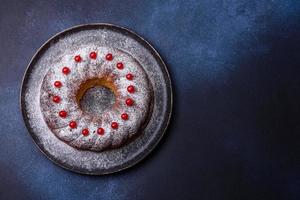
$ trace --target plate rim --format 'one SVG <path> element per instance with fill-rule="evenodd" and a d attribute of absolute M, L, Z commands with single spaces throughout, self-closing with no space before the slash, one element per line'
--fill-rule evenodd
<path fill-rule="evenodd" d="M 33 142 L 38 148 L 40 152 L 55 164 L 69 171 L 81 174 L 98 176 L 101 175 L 111 174 L 119 172 L 129 168 L 139 163 L 152 152 L 161 140 L 165 134 L 170 122 L 173 110 L 173 94 L 172 81 L 167 67 L 165 63 L 160 55 L 154 47 L 146 40 L 141 36 L 128 28 L 110 23 L 85 23 L 68 28 L 61 31 L 57 33 L 52 36 L 41 45 L 36 51 L 30 60 L 25 70 L 22 78 L 19 96 L 19 104 L 21 111 L 24 123 L 28 133 L 33 141 Z M 29 119 L 27 115 L 25 100 L 25 95 L 26 87 L 24 87 L 28 81 L 30 76 L 30 72 L 33 68 L 34 64 L 38 59 L 39 54 L 43 53 L 51 44 L 52 40 L 57 41 L 59 37 L 67 35 L 69 33 L 75 32 L 81 29 L 93 29 L 94 27 L 97 28 L 101 27 L 108 28 L 117 29 L 123 33 L 127 33 L 149 50 L 150 50 L 151 54 L 155 56 L 155 59 L 160 62 L 160 68 L 161 68 L 167 84 L 165 85 L 167 92 L 168 97 L 167 104 L 166 116 L 162 125 L 161 133 L 158 138 L 143 151 L 136 156 L 124 166 L 120 165 L 115 167 L 104 170 L 90 171 L 85 171 L 74 168 L 66 163 L 61 163 L 58 159 L 54 159 L 52 155 L 49 155 L 42 146 L 38 144 L 37 139 L 31 126 L 30 127 Z"/>

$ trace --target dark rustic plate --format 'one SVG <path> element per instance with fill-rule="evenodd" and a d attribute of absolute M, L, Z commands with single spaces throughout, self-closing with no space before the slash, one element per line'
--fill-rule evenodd
<path fill-rule="evenodd" d="M 98 175 L 117 172 L 132 166 L 140 161 L 152 151 L 162 137 L 168 125 L 170 119 L 172 107 L 172 91 L 170 78 L 166 66 L 157 52 L 150 44 L 141 37 L 129 30 L 121 27 L 109 24 L 87 24 L 74 27 L 64 31 L 56 35 L 47 41 L 37 52 L 33 57 L 27 68 L 23 81 L 21 91 L 21 107 L 24 120 L 27 127 L 34 141 L 42 152 L 51 160 L 60 166 L 72 171 L 85 174 Z M 101 152 L 83 151 L 75 149 L 58 139 L 48 128 L 42 116 L 39 104 L 39 99 L 40 89 L 43 78 L 49 67 L 46 63 L 66 48 L 79 48 L 83 45 L 88 45 L 90 44 L 105 46 L 116 47 L 127 52 L 137 59 L 144 68 L 152 85 L 154 93 L 154 99 L 153 112 L 147 125 L 140 136 L 128 144 L 120 148 Z"/>

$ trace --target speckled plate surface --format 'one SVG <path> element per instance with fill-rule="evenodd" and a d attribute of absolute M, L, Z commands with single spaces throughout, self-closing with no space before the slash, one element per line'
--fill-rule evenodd
<path fill-rule="evenodd" d="M 168 125 L 170 119 L 172 106 L 172 91 L 170 78 L 166 67 L 160 56 L 151 45 L 142 38 L 131 31 L 124 28 L 109 24 L 87 24 L 68 29 L 56 35 L 47 41 L 37 52 L 33 57 L 27 69 L 23 80 L 21 92 L 21 107 L 25 123 L 34 141 L 43 153 L 51 160 L 60 166 L 72 171 L 85 174 L 98 175 L 112 173 L 125 169 L 132 166 L 143 159 L 148 154 L 152 151 L 162 137 Z M 39 97 L 41 84 L 43 79 L 44 71 L 48 70 L 50 66 L 44 66 L 40 65 L 44 59 L 60 53 L 65 45 L 76 46 L 88 45 L 90 44 L 105 46 L 116 47 L 127 52 L 139 61 L 144 68 L 152 85 L 154 93 L 154 99 L 153 112 L 147 125 L 139 137 L 130 143 L 120 148 L 101 152 L 83 151 L 75 149 L 58 139 L 48 128 L 42 116 L 39 104 Z"/>

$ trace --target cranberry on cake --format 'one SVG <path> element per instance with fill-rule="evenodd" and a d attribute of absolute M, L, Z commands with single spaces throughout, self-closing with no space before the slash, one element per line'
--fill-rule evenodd
<path fill-rule="evenodd" d="M 56 64 L 50 68 L 43 80 L 40 92 L 40 103 L 43 116 L 49 128 L 58 138 L 71 146 L 81 150 L 101 151 L 106 149 L 118 147 L 128 142 L 129 139 L 138 135 L 147 122 L 147 118 L 151 112 L 152 92 L 152 87 L 143 68 L 138 61 L 128 54 L 118 49 L 93 46 L 95 47 L 86 47 L 68 54 L 62 56 Z M 113 104 L 101 113 L 97 114 L 91 114 L 82 109 L 80 105 L 80 101 L 88 90 L 98 86 L 108 88 L 113 93 L 115 100 Z"/>

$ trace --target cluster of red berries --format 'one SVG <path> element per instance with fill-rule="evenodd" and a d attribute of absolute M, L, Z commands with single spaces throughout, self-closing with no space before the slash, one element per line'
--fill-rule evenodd
<path fill-rule="evenodd" d="M 65 110 L 61 110 L 58 114 L 61 118 L 65 118 L 69 115 L 68 114 Z M 125 104 L 128 106 L 132 106 L 134 104 L 134 100 L 130 98 L 129 98 L 125 100 Z M 63 67 L 62 69 L 62 73 L 66 75 L 68 75 L 71 71 L 69 67 Z M 130 93 L 134 93 L 135 92 L 135 88 L 132 84 L 127 87 L 127 91 Z M 77 124 L 76 121 L 71 121 L 68 126 L 72 129 L 73 129 L 77 128 Z M 57 103 L 61 103 L 61 98 L 58 96 L 53 96 L 52 98 L 53 102 Z M 112 61 L 114 56 L 110 53 L 108 53 L 104 58 L 108 61 Z M 53 85 L 57 88 L 61 88 L 63 85 L 61 81 L 55 81 Z M 105 131 L 104 128 L 101 127 L 97 129 L 97 133 L 100 135 L 104 135 Z M 124 65 L 121 61 L 116 64 L 116 67 L 120 70 L 124 69 Z M 77 55 L 74 57 L 74 61 L 78 63 L 82 61 L 81 55 Z M 128 120 L 130 116 L 126 113 L 122 113 L 124 114 L 121 114 L 121 119 L 124 120 Z M 93 51 L 89 55 L 89 56 L 92 60 L 97 58 L 97 53 Z M 117 122 L 112 122 L 111 124 L 111 128 L 114 129 L 118 129 L 119 126 Z M 86 128 L 82 130 L 82 134 L 85 136 L 89 136 L 89 129 Z M 133 80 L 134 76 L 130 73 L 129 72 L 126 76 L 127 81 L 128 80 Z"/>

